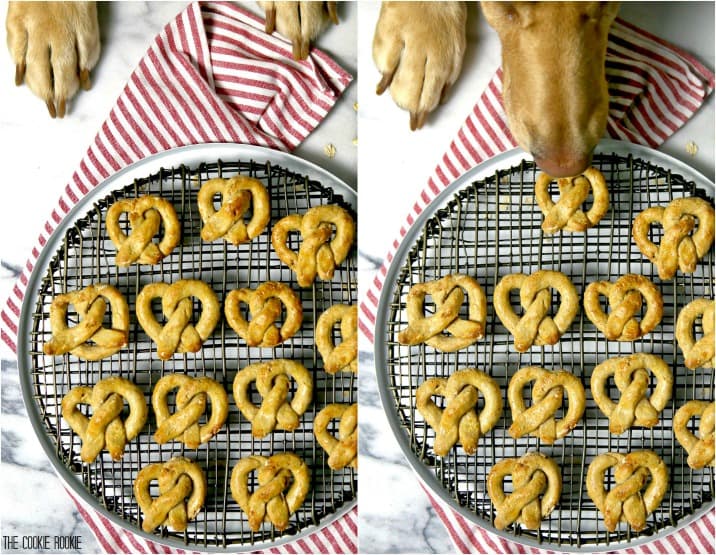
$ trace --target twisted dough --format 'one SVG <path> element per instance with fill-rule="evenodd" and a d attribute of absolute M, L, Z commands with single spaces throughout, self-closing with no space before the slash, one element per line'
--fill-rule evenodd
<path fill-rule="evenodd" d="M 700 469 L 706 466 L 715 466 L 714 432 L 716 415 L 716 404 L 712 402 L 693 400 L 686 403 L 678 409 L 674 416 L 673 423 L 673 431 L 678 442 L 688 453 L 687 463 L 693 469 Z M 700 416 L 699 437 L 689 431 L 687 426 L 690 419 L 696 416 Z"/>
<path fill-rule="evenodd" d="M 321 446 L 329 456 L 328 465 L 331 469 L 338 470 L 348 466 L 357 468 L 358 429 L 357 422 L 358 405 L 329 404 L 316 415 L 314 422 L 314 435 Z M 339 419 L 338 432 L 337 438 L 328 432 L 327 427 L 332 419 Z"/>
<path fill-rule="evenodd" d="M 320 315 L 316 324 L 315 339 L 317 348 L 323 359 L 325 371 L 332 374 L 342 370 L 356 373 L 358 366 L 358 342 L 357 305 L 350 306 L 341 304 L 332 306 Z M 333 326 L 340 321 L 340 332 L 342 339 L 340 343 L 334 344 L 332 337 Z"/>
<path fill-rule="evenodd" d="M 714 330 L 716 323 L 716 301 L 705 299 L 696 299 L 684 307 L 679 313 L 676 324 L 675 333 L 678 344 L 684 355 L 684 363 L 687 368 L 694 369 L 701 367 L 706 368 L 713 368 L 716 364 L 715 352 L 716 336 Z M 694 336 L 694 326 L 695 320 L 700 317 L 704 335 L 697 341 Z"/>

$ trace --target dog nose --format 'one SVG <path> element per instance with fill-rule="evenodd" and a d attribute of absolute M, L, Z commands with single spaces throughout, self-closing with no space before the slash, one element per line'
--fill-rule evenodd
<path fill-rule="evenodd" d="M 549 156 L 543 157 L 535 156 L 535 162 L 540 169 L 549 175 L 556 178 L 561 177 L 571 177 L 582 174 L 590 165 L 592 158 L 591 152 L 587 155 L 571 156 L 562 158 Z"/>

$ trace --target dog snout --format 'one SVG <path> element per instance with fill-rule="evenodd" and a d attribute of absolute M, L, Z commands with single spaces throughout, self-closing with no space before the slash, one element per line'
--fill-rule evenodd
<path fill-rule="evenodd" d="M 556 178 L 563 177 L 573 177 L 581 174 L 591 165 L 592 157 L 592 152 L 586 154 L 568 155 L 558 155 L 534 156 L 535 162 L 540 169 L 549 175 Z"/>

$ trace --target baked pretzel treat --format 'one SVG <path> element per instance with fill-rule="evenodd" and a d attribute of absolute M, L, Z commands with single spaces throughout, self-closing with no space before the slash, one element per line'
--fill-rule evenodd
<path fill-rule="evenodd" d="M 663 312 L 663 302 L 661 294 L 654 284 L 647 278 L 640 275 L 628 274 L 621 277 L 614 283 L 603 281 L 589 283 L 584 292 L 584 306 L 585 312 L 590 321 L 601 331 L 608 340 L 625 341 L 633 341 L 640 338 L 650 332 L 660 323 Z M 608 316 L 604 311 L 599 300 L 600 295 L 607 297 L 610 311 Z M 646 311 L 640 323 L 635 316 L 641 312 L 643 302 L 646 302 Z"/>
<path fill-rule="evenodd" d="M 330 374 L 334 374 L 342 370 L 356 373 L 358 366 L 358 351 L 357 338 L 358 326 L 357 321 L 358 317 L 356 305 L 337 304 L 330 307 L 318 317 L 315 333 L 315 342 L 324 364 L 324 370 Z M 340 330 L 341 340 L 337 345 L 333 341 L 333 326 L 340 322 Z"/>
<path fill-rule="evenodd" d="M 196 280 L 181 280 L 171 284 L 161 283 L 147 284 L 136 298 L 136 311 L 138 320 L 143 329 L 157 344 L 157 355 L 162 360 L 168 360 L 174 353 L 198 352 L 203 343 L 211 334 L 218 322 L 220 314 L 219 303 L 216 295 L 206 283 Z M 162 298 L 162 312 L 167 320 L 165 325 L 160 324 L 153 313 L 151 303 L 155 298 Z M 201 311 L 198 321 L 193 324 L 193 297 L 201 301 Z"/>
<path fill-rule="evenodd" d="M 672 279 L 678 270 L 684 273 L 693 273 L 699 260 L 709 251 L 714 241 L 714 210 L 710 203 L 700 198 L 690 197 L 675 199 L 665 207 L 651 207 L 638 214 L 632 225 L 632 236 L 640 251 L 656 266 L 660 279 Z M 663 227 L 663 235 L 658 246 L 649 239 L 650 226 L 656 222 Z"/>
<path fill-rule="evenodd" d="M 200 235 L 203 240 L 210 242 L 222 238 L 235 245 L 249 241 L 261 234 L 270 221 L 270 198 L 266 189 L 260 181 L 254 178 L 243 176 L 236 176 L 229 179 L 217 178 L 210 179 L 202 184 L 197 197 L 199 213 L 203 224 Z M 217 194 L 221 194 L 221 207 L 217 211 L 214 206 L 214 199 Z M 244 218 L 251 208 L 251 217 L 244 223 Z"/>
<path fill-rule="evenodd" d="M 503 406 L 502 396 L 498 385 L 490 376 L 476 369 L 465 369 L 454 372 L 449 378 L 430 378 L 419 386 L 416 393 L 416 408 L 435 432 L 434 451 L 437 456 L 446 456 L 452 447 L 459 442 L 467 454 L 475 454 L 480 436 L 486 434 L 498 422 Z M 441 410 L 432 399 L 433 395 L 445 397 L 445 408 Z M 478 400 L 478 393 L 482 393 L 484 400 L 484 406 L 478 417 L 476 411 Z"/>
<path fill-rule="evenodd" d="M 279 532 L 287 528 L 290 516 L 301 506 L 310 487 L 310 473 L 306 463 L 294 453 L 286 452 L 266 457 L 254 455 L 239 460 L 232 472 L 230 483 L 230 489 L 233 498 L 247 515 L 250 528 L 254 531 L 260 530 L 262 522 L 270 522 Z M 256 470 L 258 487 L 249 493 L 249 474 Z"/>
<path fill-rule="evenodd" d="M 715 466 L 715 460 L 714 433 L 716 413 L 716 404 L 712 402 L 693 400 L 686 403 L 676 411 L 673 420 L 673 431 L 678 442 L 688 453 L 687 464 L 693 469 L 700 469 L 706 466 Z M 688 429 L 688 422 L 695 416 L 700 416 L 699 433 L 698 437 Z"/>
<path fill-rule="evenodd" d="M 714 331 L 716 324 L 716 301 L 701 298 L 694 300 L 685 306 L 679 313 L 676 324 L 675 333 L 678 344 L 684 355 L 685 366 L 693 370 L 700 367 L 713 369 L 716 364 L 715 352 L 716 336 Z M 700 316 L 703 334 L 697 341 L 694 336 L 694 323 Z"/>
<path fill-rule="evenodd" d="M 508 431 L 511 436 L 517 439 L 527 434 L 531 434 L 537 437 L 544 443 L 551 444 L 567 435 L 577 424 L 585 409 L 585 392 L 580 380 L 569 372 L 562 370 L 552 372 L 536 366 L 529 366 L 517 371 L 510 381 L 507 393 L 512 414 L 513 422 Z M 523 388 L 530 382 L 534 382 L 531 388 L 533 404 L 527 409 L 523 397 Z M 554 415 L 562 406 L 565 393 L 567 397 L 567 406 L 562 419 L 555 419 Z"/>
<path fill-rule="evenodd" d="M 147 264 L 155 264 L 170 254 L 179 242 L 180 238 L 180 225 L 175 210 L 171 203 L 161 198 L 152 196 L 145 196 L 135 199 L 123 199 L 115 201 L 108 209 L 106 217 L 106 224 L 108 235 L 118 249 L 115 262 L 119 266 L 127 266 L 134 263 Z M 119 223 L 120 217 L 123 213 L 127 213 L 131 230 L 129 235 L 125 234 Z M 157 244 L 152 240 L 160 232 L 160 225 L 163 226 L 163 235 Z"/>
<path fill-rule="evenodd" d="M 597 224 L 609 209 L 609 195 L 606 183 L 601 172 L 593 167 L 587 169 L 582 175 L 569 178 L 559 178 L 557 181 L 560 197 L 557 203 L 553 201 L 547 189 L 554 178 L 542 172 L 537 179 L 535 189 L 536 200 L 545 218 L 542 224 L 542 228 L 545 233 L 555 233 L 560 230 L 572 232 L 583 232 Z M 586 213 L 582 211 L 581 207 L 591 193 L 593 197 L 593 205 Z"/>
<path fill-rule="evenodd" d="M 157 428 L 153 438 L 159 445 L 175 439 L 182 442 L 187 448 L 196 449 L 200 444 L 208 442 L 222 427 L 228 415 L 228 396 L 222 385 L 208 377 L 193 378 L 183 374 L 168 374 L 160 379 L 154 387 L 152 395 L 152 405 L 156 418 Z M 173 390 L 177 390 L 175 398 L 175 412 L 171 414 L 168 403 L 168 397 Z M 205 424 L 200 424 L 199 420 L 207 408 L 207 400 L 211 401 L 211 410 Z"/>
<path fill-rule="evenodd" d="M 588 494 L 603 515 L 606 528 L 611 532 L 615 530 L 619 522 L 627 522 L 635 532 L 645 529 L 647 516 L 658 507 L 668 487 L 669 475 L 666 465 L 655 452 L 647 451 L 634 451 L 626 455 L 610 452 L 597 456 L 588 467 L 586 483 Z M 609 491 L 604 487 L 605 472 L 611 468 L 616 486 Z"/>
<path fill-rule="evenodd" d="M 314 434 L 318 442 L 328 455 L 328 466 L 335 471 L 349 466 L 357 469 L 357 438 L 358 434 L 357 419 L 357 413 L 358 405 L 329 404 L 316 415 L 314 422 Z M 337 439 L 326 429 L 332 419 L 339 419 Z"/>
<path fill-rule="evenodd" d="M 335 267 L 343 262 L 347 256 L 354 241 L 355 233 L 355 223 L 349 213 L 338 205 L 322 205 L 310 209 L 303 215 L 295 214 L 284 217 L 274 225 L 271 237 L 273 246 L 280 260 L 287 265 L 296 273 L 298 285 L 302 287 L 310 287 L 317 275 L 321 280 L 332 280 Z M 299 232 L 303 240 L 297 253 L 288 247 L 288 235 L 292 232 Z"/>
<path fill-rule="evenodd" d="M 406 300 L 408 326 L 398 334 L 398 341 L 405 345 L 415 345 L 423 342 L 436 349 L 447 352 L 452 352 L 463 348 L 484 337 L 486 317 L 486 300 L 484 292 L 476 280 L 466 275 L 455 274 L 445 276 L 439 280 L 412 285 Z M 435 305 L 435 312 L 427 317 L 425 311 L 425 299 L 427 295 L 431 296 Z M 469 301 L 467 318 L 461 318 L 459 313 L 466 295 Z"/>
<path fill-rule="evenodd" d="M 186 530 L 189 521 L 195 518 L 203 506 L 207 488 L 206 479 L 203 471 L 199 465 L 183 457 L 175 457 L 164 463 L 153 463 L 143 468 L 138 472 L 134 485 L 135 498 L 144 515 L 142 527 L 145 532 L 151 532 L 159 526 L 165 526 L 179 532 Z M 150 485 L 155 479 L 158 483 L 159 496 L 154 499 L 150 493 Z"/>
<path fill-rule="evenodd" d="M 270 281 L 260 284 L 255 290 L 249 289 L 238 289 L 230 291 L 225 300 L 224 312 L 228 323 L 234 331 L 252 347 L 273 347 L 292 337 L 300 328 L 303 318 L 303 313 L 300 299 L 290 287 L 282 283 Z M 251 322 L 245 319 L 240 308 L 240 303 L 248 304 L 251 317 Z M 285 317 L 280 327 L 276 323 L 282 316 L 285 307 Z"/>
<path fill-rule="evenodd" d="M 128 343 L 129 309 L 126 301 L 120 292 L 113 286 L 104 284 L 95 284 L 79 290 L 59 295 L 53 298 L 50 308 L 50 321 L 53 337 L 42 347 L 46 355 L 59 355 L 69 352 L 79 358 L 89 360 L 98 360 L 111 356 Z M 78 324 L 69 328 L 67 324 L 67 313 L 70 305 L 74 306 L 79 320 Z M 108 304 L 111 314 L 110 328 L 103 327 L 103 320 Z"/>
<path fill-rule="evenodd" d="M 497 529 L 502 530 L 514 522 L 518 522 L 528 529 L 536 530 L 540 527 L 542 518 L 550 514 L 559 501 L 562 487 L 562 479 L 559 467 L 552 459 L 534 451 L 519 458 L 505 459 L 498 462 L 491 469 L 487 479 L 488 494 L 496 509 L 494 524 Z M 507 475 L 512 475 L 512 493 L 506 494 L 504 490 L 504 480 Z"/>
<path fill-rule="evenodd" d="M 233 392 L 236 404 L 241 412 L 252 424 L 252 435 L 261 439 L 276 429 L 290 431 L 297 429 L 300 424 L 300 417 L 307 409 L 312 399 L 313 383 L 311 375 L 303 365 L 295 361 L 283 359 L 249 365 L 238 372 L 233 383 Z M 249 386 L 253 381 L 262 399 L 261 406 L 252 404 Z M 296 387 L 292 399 L 288 399 L 291 377 L 295 381 Z"/>
<path fill-rule="evenodd" d="M 63 398 L 61 404 L 62 416 L 82 441 L 80 457 L 83 462 L 92 463 L 101 451 L 106 448 L 113 460 L 119 460 L 124 454 L 125 445 L 139 434 L 147 419 L 148 411 L 145 396 L 139 388 L 127 379 L 115 376 L 100 380 L 93 387 L 79 386 L 72 388 Z M 91 405 L 93 415 L 89 418 L 78 409 L 81 404 Z M 125 420 L 121 420 L 125 402 L 129 407 L 129 412 Z"/>
<path fill-rule="evenodd" d="M 638 353 L 623 357 L 608 359 L 594 368 L 591 378 L 591 392 L 598 407 L 609 418 L 611 434 L 621 434 L 634 425 L 651 428 L 659 423 L 659 414 L 670 400 L 673 384 L 673 375 L 667 364 L 659 356 L 643 353 Z M 614 376 L 614 381 L 621 395 L 616 403 L 609 398 L 607 391 L 607 379 Z M 652 380 L 651 373 L 656 384 L 652 393 L 648 395 L 649 385 Z"/>
<path fill-rule="evenodd" d="M 503 277 L 495 288 L 493 299 L 495 311 L 502 323 L 514 336 L 514 347 L 519 352 L 525 352 L 533 345 L 552 345 L 557 343 L 576 315 L 579 305 L 577 293 L 571 281 L 561 272 L 545 270 L 539 270 L 530 275 L 521 274 L 513 274 Z M 514 289 L 520 289 L 520 303 L 525 312 L 521 317 L 516 314 L 510 302 L 510 291 Z M 559 293 L 561 302 L 555 315 L 551 317 L 552 294 L 551 289 L 556 289 Z"/>

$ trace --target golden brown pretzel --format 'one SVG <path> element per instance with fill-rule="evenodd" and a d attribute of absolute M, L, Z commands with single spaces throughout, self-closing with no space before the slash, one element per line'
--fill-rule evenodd
<path fill-rule="evenodd" d="M 633 222 L 632 235 L 640 251 L 653 263 L 657 266 L 658 274 L 661 279 L 672 279 L 678 270 L 684 273 L 692 273 L 696 268 L 697 263 L 710 249 L 714 241 L 714 210 L 710 203 L 700 198 L 691 197 L 675 199 L 665 207 L 650 207 L 639 214 Z M 662 238 L 658 246 L 649 239 L 649 229 L 653 223 L 659 223 L 664 229 Z"/>
<path fill-rule="evenodd" d="M 559 501 L 562 487 L 562 479 L 559 467 L 552 459 L 534 451 L 519 458 L 505 459 L 495 464 L 490 471 L 487 480 L 488 493 L 496 509 L 494 524 L 497 529 L 501 530 L 518 520 L 526 529 L 539 529 L 542 518 L 550 514 Z M 513 492 L 508 495 L 504 492 L 503 482 L 507 475 L 512 475 Z"/>
<path fill-rule="evenodd" d="M 303 216 L 295 214 L 284 217 L 274 225 L 271 237 L 273 246 L 280 260 L 286 264 L 296 273 L 298 285 L 302 287 L 310 287 L 317 275 L 323 280 L 332 280 L 335 267 L 345 260 L 353 243 L 355 235 L 355 223 L 349 213 L 338 205 L 324 205 L 311 208 Z M 290 249 L 287 243 L 289 232 L 299 232 L 302 238 L 298 253 Z"/>
<path fill-rule="evenodd" d="M 658 507 L 666 491 L 669 481 L 669 474 L 665 464 L 658 455 L 652 451 L 634 451 L 626 455 L 610 452 L 597 456 L 588 467 L 586 483 L 589 496 L 602 513 L 607 530 L 614 531 L 619 522 L 628 522 L 633 530 L 638 531 L 645 529 L 647 516 Z M 605 471 L 612 467 L 616 486 L 608 492 L 604 486 Z"/>
<path fill-rule="evenodd" d="M 176 438 L 190 449 L 196 449 L 200 444 L 205 443 L 218 432 L 228 416 L 228 396 L 222 385 L 208 377 L 193 378 L 183 374 L 167 374 L 155 384 L 152 395 L 152 404 L 156 417 L 157 429 L 154 435 L 155 441 L 160 445 Z M 176 389 L 175 412 L 171 415 L 168 403 L 168 397 L 171 391 Z M 211 412 L 205 424 L 200 424 L 199 420 L 206 410 L 207 398 L 211 401 Z"/>
<path fill-rule="evenodd" d="M 446 456 L 452 447 L 459 442 L 467 454 L 475 453 L 480 436 L 486 434 L 498 421 L 502 412 L 503 402 L 499 386 L 490 376 L 476 369 L 465 369 L 454 372 L 449 378 L 430 378 L 419 386 L 416 393 L 416 408 L 435 432 L 434 451 L 437 456 Z M 431 396 L 441 396 L 445 398 L 445 409 L 441 410 L 432 400 Z M 478 417 L 476 410 L 479 391 L 484 397 L 484 406 Z"/>
<path fill-rule="evenodd" d="M 300 328 L 303 318 L 303 313 L 300 299 L 290 287 L 282 283 L 270 281 L 260 284 L 255 290 L 249 289 L 240 289 L 232 290 L 226 297 L 224 310 L 227 321 L 233 330 L 251 346 L 268 347 L 273 347 L 292 337 Z M 250 322 L 244 318 L 240 309 L 240 303 L 247 303 L 252 318 Z M 283 311 L 285 306 L 285 318 L 279 329 L 275 322 L 280 319 Z"/>
<path fill-rule="evenodd" d="M 317 348 L 323 359 L 325 371 L 333 375 L 342 370 L 356 373 L 358 366 L 358 351 L 357 338 L 358 326 L 357 321 L 358 317 L 356 304 L 351 306 L 340 304 L 336 304 L 327 309 L 318 319 L 315 332 L 315 340 Z M 340 332 L 342 340 L 339 344 L 334 344 L 332 337 L 333 326 L 340 321 Z"/>
<path fill-rule="evenodd" d="M 510 381 L 507 394 L 513 418 L 513 422 L 508 431 L 516 439 L 531 433 L 547 444 L 552 444 L 557 439 L 565 437 L 577 424 L 585 409 L 585 392 L 580 380 L 572 374 L 563 370 L 551 372 L 537 366 L 529 366 L 517 371 Z M 523 397 L 523 387 L 530 382 L 534 382 L 531 389 L 533 401 L 530 408 L 526 408 Z M 562 419 L 557 420 L 553 417 L 562 405 L 565 393 L 569 403 Z"/>
<path fill-rule="evenodd" d="M 535 189 L 536 200 L 545 217 L 541 227 L 545 233 L 555 233 L 560 230 L 575 232 L 583 232 L 597 224 L 602 218 L 609 208 L 609 193 L 603 176 L 600 171 L 593 167 L 587 169 L 582 175 L 570 178 L 559 178 L 557 181 L 561 197 L 558 202 L 554 203 L 548 192 L 549 184 L 554 178 L 544 173 L 540 174 L 537 179 Z M 580 208 L 590 194 L 590 189 L 594 199 L 592 206 L 585 214 Z"/>
<path fill-rule="evenodd" d="M 206 283 L 196 280 L 180 280 L 171 285 L 164 283 L 147 284 L 138 295 L 136 301 L 137 319 L 144 330 L 157 344 L 157 353 L 160 359 L 167 360 L 176 352 L 182 353 L 199 351 L 203 343 L 212 333 L 219 319 L 220 311 L 217 296 Z M 167 320 L 164 327 L 158 322 L 152 310 L 151 303 L 154 298 L 162 298 L 162 311 Z M 202 310 L 196 323 L 192 325 L 193 309 L 192 297 L 200 300 Z"/>
<path fill-rule="evenodd" d="M 115 201 L 108 209 L 106 217 L 106 224 L 108 235 L 117 248 L 116 262 L 117 266 L 127 266 L 136 262 L 143 264 L 155 264 L 171 253 L 180 240 L 180 227 L 176 213 L 171 203 L 159 197 L 145 196 L 135 199 L 123 199 Z M 131 231 L 129 235 L 125 234 L 119 223 L 120 215 L 127 212 Z M 164 226 L 164 234 L 159 243 L 155 244 L 153 239 L 160 229 L 160 224 Z"/>
<path fill-rule="evenodd" d="M 196 516 L 203 506 L 207 488 L 205 474 L 199 465 L 183 457 L 175 457 L 164 463 L 153 463 L 143 468 L 138 472 L 134 485 L 134 493 L 138 504 L 144 514 L 142 527 L 145 532 L 150 532 L 162 525 L 179 532 L 186 530 L 188 522 Z M 150 493 L 150 483 L 157 479 L 159 496 L 154 499 Z"/>
<path fill-rule="evenodd" d="M 288 525 L 290 516 L 300 507 L 310 487 L 310 473 L 306 464 L 295 453 L 285 452 L 266 457 L 254 455 L 239 460 L 232 472 L 230 483 L 230 489 L 233 498 L 247 515 L 250 528 L 254 531 L 258 531 L 264 521 L 272 523 L 277 530 L 284 530 Z M 257 470 L 258 487 L 250 494 L 248 485 L 249 474 Z"/>
<path fill-rule="evenodd" d="M 700 469 L 706 466 L 715 466 L 714 432 L 716 415 L 716 404 L 712 402 L 693 400 L 686 403 L 678 409 L 674 416 L 673 423 L 673 431 L 678 442 L 688 453 L 687 463 L 693 469 Z M 695 416 L 700 416 L 699 437 L 692 433 L 687 426 L 690 419 Z"/>
<path fill-rule="evenodd" d="M 238 372 L 233 383 L 233 392 L 236 403 L 241 412 L 252 424 L 252 433 L 254 437 L 263 438 L 275 429 L 294 431 L 300 424 L 300 417 L 307 409 L 312 399 L 313 383 L 311 375 L 303 365 L 295 361 L 284 359 L 276 359 L 272 361 L 249 365 Z M 258 392 L 262 398 L 262 403 L 258 407 L 252 403 L 249 388 L 251 382 L 255 382 Z M 291 377 L 296 383 L 296 389 L 289 403 L 288 397 Z"/>
<path fill-rule="evenodd" d="M 314 435 L 321 446 L 328 454 L 328 465 L 331 469 L 338 470 L 348 466 L 357 468 L 358 429 L 357 424 L 357 404 L 347 405 L 334 403 L 328 405 L 317 414 L 314 421 Z M 337 438 L 330 434 L 327 428 L 332 419 L 339 419 Z"/>
<path fill-rule="evenodd" d="M 266 227 L 270 219 L 270 200 L 268 192 L 261 182 L 254 178 L 243 176 L 236 176 L 228 179 L 216 178 L 204 182 L 197 196 L 198 207 L 203 226 L 200 233 L 201 238 L 205 241 L 213 241 L 222 238 L 235 245 L 249 241 L 261 234 Z M 214 198 L 217 193 L 221 194 L 221 208 L 217 211 L 214 207 Z M 244 216 L 251 207 L 252 214 L 248 222 L 244 223 Z"/>
<path fill-rule="evenodd" d="M 460 274 L 452 274 L 435 281 L 415 284 L 411 287 L 406 300 L 408 326 L 398 334 L 398 342 L 407 345 L 415 345 L 423 342 L 441 351 L 452 352 L 468 346 L 484 336 L 486 317 L 486 300 L 484 292 L 476 280 L 468 276 Z M 427 294 L 431 296 L 435 305 L 435 314 L 425 317 L 425 298 Z M 466 294 L 468 296 L 469 304 L 467 319 L 460 318 L 459 311 Z"/>
<path fill-rule="evenodd" d="M 558 342 L 561 336 L 569 326 L 577 312 L 579 305 L 576 291 L 570 280 L 562 272 L 543 270 L 539 270 L 530 275 L 514 274 L 504 276 L 495 288 L 493 299 L 496 312 L 503 324 L 514 336 L 514 347 L 519 352 L 524 352 L 534 345 L 552 345 Z M 520 303 L 524 310 L 522 317 L 517 315 L 510 304 L 510 291 L 514 289 L 520 289 Z M 561 303 L 557 312 L 553 317 L 549 315 L 551 309 L 553 288 L 559 291 Z"/>
<path fill-rule="evenodd" d="M 104 284 L 98 284 L 54 297 L 50 307 L 50 322 L 53 336 L 42 348 L 47 355 L 59 355 L 69 352 L 81 359 L 97 360 L 113 355 L 128 342 L 129 312 L 126 300 L 115 287 Z M 80 320 L 76 326 L 67 327 L 67 311 L 70 304 L 74 306 Z M 111 312 L 111 327 L 105 329 L 102 325 L 108 302 Z"/>
<path fill-rule="evenodd" d="M 663 312 L 663 300 L 658 288 L 647 278 L 640 275 L 626 274 L 613 283 L 606 281 L 593 282 L 588 285 L 584 292 L 584 304 L 585 312 L 589 319 L 605 336 L 608 340 L 627 341 L 633 341 L 652 331 L 661 320 Z M 609 316 L 604 312 L 599 299 L 600 295 L 607 296 L 610 309 Z M 640 323 L 635 317 L 640 312 L 643 302 L 646 302 L 646 311 Z"/>
<path fill-rule="evenodd" d="M 93 387 L 79 386 L 72 388 L 62 399 L 62 416 L 82 441 L 80 456 L 82 461 L 89 463 L 93 461 L 102 450 L 106 447 L 114 461 L 120 459 L 124 453 L 125 445 L 139 434 L 146 421 L 148 412 L 146 400 L 141 390 L 129 380 L 115 376 L 100 380 Z M 77 409 L 79 404 L 87 404 L 92 406 L 92 415 L 90 419 Z M 125 421 L 121 419 L 125 401 L 129 407 L 129 413 Z"/>
<path fill-rule="evenodd" d="M 716 301 L 703 299 L 696 299 L 685 306 L 679 313 L 676 324 L 675 335 L 679 346 L 684 354 L 685 366 L 691 369 L 701 368 L 714 368 L 716 363 L 715 352 L 716 335 L 714 329 L 716 325 Z M 697 342 L 694 336 L 694 321 L 701 316 L 703 335 Z"/>

